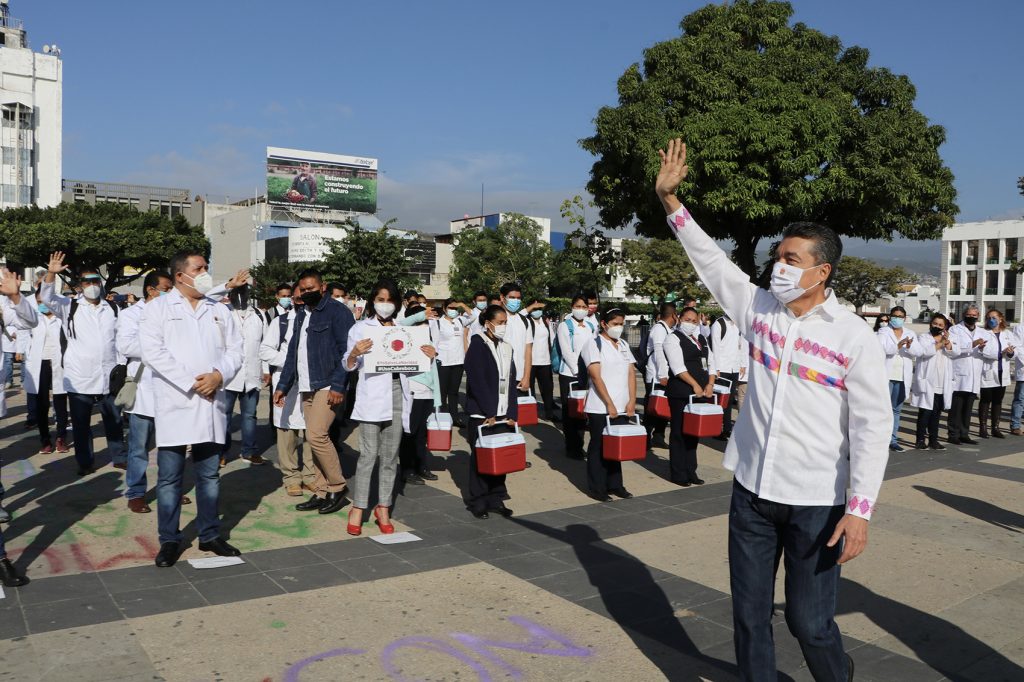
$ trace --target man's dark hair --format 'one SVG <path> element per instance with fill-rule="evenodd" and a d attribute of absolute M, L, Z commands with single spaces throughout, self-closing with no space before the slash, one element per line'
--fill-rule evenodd
<path fill-rule="evenodd" d="M 315 278 L 318 282 L 322 283 L 323 279 L 322 275 L 320 271 L 314 268 L 307 268 L 300 272 L 296 279 L 296 284 L 300 281 L 307 278 Z"/>
<path fill-rule="evenodd" d="M 191 249 L 189 250 L 183 250 L 176 253 L 172 256 L 169 262 L 168 269 L 172 277 L 179 272 L 184 272 L 190 257 L 199 257 L 206 258 L 206 254 L 197 250 Z"/>
<path fill-rule="evenodd" d="M 488 298 L 488 294 L 486 292 L 482 291 L 478 291 L 472 295 L 474 300 L 481 297 Z"/>
<path fill-rule="evenodd" d="M 173 281 L 173 279 L 168 272 L 164 271 L 153 270 L 146 275 L 143 282 L 143 295 L 145 295 L 146 290 L 149 288 L 154 288 L 158 287 L 161 279 L 167 279 Z"/>
<path fill-rule="evenodd" d="M 403 300 L 408 300 L 412 298 L 416 298 L 419 294 L 415 291 L 410 289 L 406 291 L 403 297 Z"/>
<path fill-rule="evenodd" d="M 676 308 L 675 304 L 670 302 L 660 304 L 658 313 L 660 318 L 664 319 L 667 315 L 676 313 Z"/>
<path fill-rule="evenodd" d="M 492 304 L 487 307 L 480 315 L 480 321 L 481 325 L 487 322 L 493 321 L 499 313 L 506 313 L 505 309 L 501 306 Z"/>
<path fill-rule="evenodd" d="M 501 294 L 493 294 L 488 296 L 488 300 L 489 304 L 496 304 L 500 305 Z M 493 303 L 497 301 L 499 303 Z"/>
<path fill-rule="evenodd" d="M 508 282 L 501 287 L 500 292 L 501 296 L 506 297 L 512 292 L 518 292 L 522 296 L 522 288 L 520 284 L 516 282 Z"/>
<path fill-rule="evenodd" d="M 591 289 L 587 289 L 582 292 L 588 301 L 592 299 L 599 300 L 599 296 L 596 290 Z"/>
<path fill-rule="evenodd" d="M 275 294 L 281 291 L 286 289 L 290 291 L 294 288 L 290 283 L 284 282 L 280 282 L 275 288 Z"/>
<path fill-rule="evenodd" d="M 836 273 L 842 254 L 842 243 L 840 238 L 834 230 L 823 225 L 811 222 L 796 222 L 787 226 L 782 233 L 782 239 L 797 237 L 813 241 L 812 254 L 816 261 L 816 265 L 821 265 L 827 263 L 831 265 L 831 271 L 823 286 L 830 285 Z"/>
<path fill-rule="evenodd" d="M 682 309 L 679 313 L 680 318 L 688 312 L 693 312 L 699 316 L 699 311 L 695 307 L 691 306 L 687 306 Z"/>
<path fill-rule="evenodd" d="M 333 296 L 334 291 L 339 291 L 343 294 L 347 294 L 346 288 L 341 284 L 337 282 L 329 282 L 326 287 L 326 296 Z"/>

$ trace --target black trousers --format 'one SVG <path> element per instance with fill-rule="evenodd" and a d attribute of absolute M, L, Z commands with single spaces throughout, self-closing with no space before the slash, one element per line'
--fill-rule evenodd
<path fill-rule="evenodd" d="M 506 476 L 502 475 L 495 476 L 479 473 L 477 464 L 476 443 L 478 435 L 478 428 L 484 420 L 477 418 L 470 417 L 468 423 L 469 429 L 468 433 L 470 444 L 470 461 L 468 483 L 468 496 L 465 501 L 471 512 L 478 512 L 502 508 L 507 495 Z M 498 433 L 512 430 L 505 425 L 485 429 L 487 433 Z"/>
<path fill-rule="evenodd" d="M 938 443 L 938 435 L 941 415 L 944 408 L 944 394 L 933 394 L 932 410 L 919 409 L 916 424 L 916 438 L 918 442 L 924 442 L 927 434 L 929 445 Z"/>
<path fill-rule="evenodd" d="M 442 411 L 451 415 L 453 420 L 457 420 L 459 413 L 459 392 L 464 372 L 464 365 L 442 365 L 438 367 L 442 405 Z"/>
<path fill-rule="evenodd" d="M 571 419 L 569 415 L 569 401 L 570 385 L 577 380 L 573 377 L 569 377 L 559 374 L 559 380 L 562 414 L 562 425 L 565 442 L 566 454 L 582 455 L 584 451 L 584 445 L 582 433 L 586 425 L 586 420 Z"/>
<path fill-rule="evenodd" d="M 534 395 L 539 397 L 539 403 L 544 406 L 544 418 L 551 420 L 554 414 L 553 381 L 552 365 L 533 365 L 531 372 L 531 389 L 534 393 Z"/>
<path fill-rule="evenodd" d="M 590 439 L 587 454 L 588 484 L 591 492 L 598 495 L 605 495 L 609 491 L 618 489 L 623 487 L 623 479 L 621 462 L 603 459 L 603 430 L 607 423 L 607 415 L 601 414 L 590 414 L 588 422 Z"/>
<path fill-rule="evenodd" d="M 996 387 L 982 388 L 980 392 L 979 409 L 979 419 L 982 432 L 986 431 L 988 427 L 987 420 L 990 419 L 993 430 L 998 430 L 1001 423 L 1003 402 L 1006 391 L 1006 386 L 998 386 Z"/>
<path fill-rule="evenodd" d="M 664 431 L 669 421 L 655 416 L 649 407 L 649 400 L 652 392 L 656 386 L 662 387 L 658 384 L 651 382 L 645 382 L 645 398 L 643 423 L 650 437 L 656 433 L 664 437 Z"/>
<path fill-rule="evenodd" d="M 427 419 L 434 410 L 433 399 L 413 399 L 409 417 L 409 424 L 410 432 L 402 434 L 399 453 L 401 470 L 403 474 L 415 473 L 426 469 L 429 456 L 429 451 L 427 447 Z"/>
<path fill-rule="evenodd" d="M 954 391 L 947 419 L 949 439 L 969 438 L 972 412 L 976 396 L 973 392 Z"/>
<path fill-rule="evenodd" d="M 35 397 L 35 424 L 38 428 L 42 445 L 51 444 L 48 418 L 51 401 L 52 385 L 52 366 L 50 360 L 41 360 L 38 385 L 38 392 Z M 66 394 L 53 394 L 52 399 L 56 422 L 57 438 L 65 440 L 68 422 L 68 400 Z"/>
<path fill-rule="evenodd" d="M 723 434 L 727 435 L 731 433 L 733 426 L 733 422 L 732 409 L 733 403 L 736 399 L 736 393 L 738 386 L 738 373 L 720 373 L 719 378 L 727 380 L 731 382 L 730 396 L 728 405 L 724 411 L 723 422 Z"/>
<path fill-rule="evenodd" d="M 683 411 L 688 402 L 688 399 L 676 398 L 669 398 L 671 417 L 669 446 L 670 462 L 670 477 L 673 482 L 680 483 L 697 481 L 697 449 L 699 442 L 698 438 L 684 435 L 682 431 Z"/>

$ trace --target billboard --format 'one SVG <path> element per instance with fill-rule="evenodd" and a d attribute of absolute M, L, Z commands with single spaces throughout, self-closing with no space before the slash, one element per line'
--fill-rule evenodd
<path fill-rule="evenodd" d="M 376 212 L 378 163 L 377 159 L 271 147 L 267 147 L 267 197 L 270 205 L 283 207 L 342 211 L 371 214 Z"/>

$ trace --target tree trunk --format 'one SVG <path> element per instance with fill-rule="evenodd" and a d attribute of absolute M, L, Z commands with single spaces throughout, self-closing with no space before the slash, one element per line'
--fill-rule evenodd
<path fill-rule="evenodd" d="M 760 273 L 758 267 L 756 260 L 756 249 L 759 242 L 760 238 L 756 236 L 751 236 L 745 239 L 733 237 L 736 245 L 732 252 L 732 256 L 735 263 L 750 277 L 751 281 L 756 282 Z"/>

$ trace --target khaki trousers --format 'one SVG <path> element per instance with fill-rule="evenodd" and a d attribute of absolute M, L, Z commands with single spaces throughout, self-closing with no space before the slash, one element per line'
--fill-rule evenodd
<path fill-rule="evenodd" d="M 303 393 L 303 412 L 306 425 L 306 440 L 312 450 L 315 475 L 313 486 L 316 496 L 323 498 L 329 492 L 333 493 L 340 492 L 347 486 L 343 475 L 337 450 L 329 435 L 329 430 L 342 405 L 328 406 L 329 390 L 320 391 Z"/>
<path fill-rule="evenodd" d="M 747 390 L 747 382 L 742 382 L 737 385 L 736 389 L 737 401 L 737 410 L 741 409 L 744 402 Z"/>
<path fill-rule="evenodd" d="M 301 465 L 299 459 L 299 446 L 304 438 L 304 431 L 299 429 L 288 429 L 276 428 L 278 459 L 285 487 L 299 486 L 305 484 L 308 488 L 313 489 L 316 475 L 311 463 L 312 455 L 308 446 L 303 453 Z"/>

